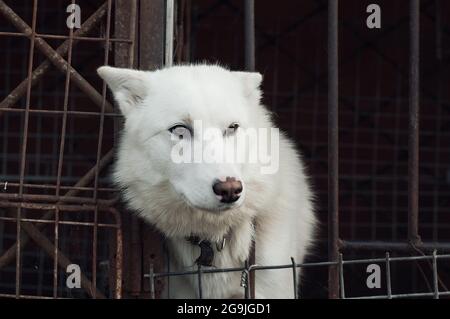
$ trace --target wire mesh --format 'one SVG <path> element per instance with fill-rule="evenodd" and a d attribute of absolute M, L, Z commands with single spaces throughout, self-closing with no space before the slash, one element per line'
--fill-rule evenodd
<path fill-rule="evenodd" d="M 111 161 L 114 138 L 113 119 L 117 114 L 106 98 L 105 84 L 100 93 L 95 87 L 101 87 L 90 71 L 95 64 L 108 64 L 111 43 L 133 43 L 128 39 L 111 38 L 112 1 L 100 2 L 83 7 L 83 14 L 87 15 L 80 29 L 66 27 L 66 7 L 76 1 L 61 2 L 58 6 L 42 1 L 0 2 L 1 26 L 0 41 L 7 45 L 0 45 L 7 62 L 0 72 L 7 85 L 2 85 L 0 115 L 3 125 L 1 133 L 3 155 L 1 168 L 0 219 L 2 233 L 0 264 L 0 292 L 2 297 L 44 298 L 89 297 L 93 298 L 120 297 L 122 289 L 122 243 L 121 216 L 113 206 L 118 196 L 110 185 L 105 171 Z M 80 289 L 69 289 L 66 284 L 67 268 L 71 264 L 78 264 L 82 270 Z M 103 60 L 95 62 L 91 59 L 104 51 Z"/>
<path fill-rule="evenodd" d="M 279 270 L 293 268 L 293 284 L 292 298 L 296 299 L 301 295 L 296 284 L 297 280 L 297 269 L 316 268 L 321 268 L 326 270 L 331 266 L 336 266 L 338 270 L 338 277 L 340 289 L 337 298 L 342 299 L 389 299 L 412 298 L 429 298 L 438 299 L 442 297 L 450 296 L 450 292 L 440 278 L 438 268 L 438 261 L 445 265 L 450 258 L 450 254 L 438 254 L 435 249 L 432 254 L 428 254 L 417 256 L 399 256 L 391 257 L 390 253 L 386 253 L 385 258 L 344 259 L 342 252 L 339 256 L 338 261 L 315 262 L 298 264 L 292 259 L 292 264 L 262 266 L 258 265 L 254 265 L 230 268 L 209 268 L 203 269 L 199 264 L 196 270 L 189 270 L 185 271 L 154 273 L 152 263 L 150 266 L 150 271 L 143 277 L 148 278 L 151 287 L 154 287 L 154 281 L 158 278 L 197 275 L 197 295 L 200 300 L 203 296 L 202 277 L 209 274 L 236 272 L 241 272 L 241 285 L 244 290 L 244 295 L 246 299 L 251 296 L 245 292 L 252 283 L 249 282 L 249 273 L 261 270 Z M 391 265 L 399 263 L 407 263 L 411 268 L 413 263 L 420 262 L 431 262 L 431 272 L 432 286 L 429 287 L 429 291 L 402 293 L 404 287 L 393 287 L 392 280 Z M 365 295 L 359 295 L 348 288 L 345 284 L 347 278 L 351 276 L 355 276 L 354 268 L 349 268 L 356 265 L 373 266 L 384 267 L 383 271 L 377 273 L 380 282 L 378 286 L 371 287 L 366 283 L 371 279 L 368 277 L 371 273 L 367 269 L 361 271 L 364 278 L 361 283 L 366 286 L 368 292 L 373 289 L 377 292 Z M 448 272 L 448 266 L 443 268 Z M 258 286 L 257 281 L 253 285 Z M 385 280 L 381 283 L 381 278 Z"/>

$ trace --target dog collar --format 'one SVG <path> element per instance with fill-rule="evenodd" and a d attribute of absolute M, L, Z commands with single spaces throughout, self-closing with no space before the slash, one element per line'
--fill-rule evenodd
<path fill-rule="evenodd" d="M 196 260 L 196 264 L 198 265 L 211 267 L 214 257 L 214 250 L 212 244 L 209 240 L 201 239 L 197 236 L 190 236 L 185 239 L 193 245 L 199 246 L 201 250 L 200 255 Z M 222 251 L 226 244 L 226 237 L 223 237 L 220 241 L 215 243 L 216 245 L 216 249 L 218 252 Z"/>

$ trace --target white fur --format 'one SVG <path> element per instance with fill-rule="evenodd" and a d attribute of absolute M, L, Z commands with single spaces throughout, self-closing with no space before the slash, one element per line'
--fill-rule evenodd
<path fill-rule="evenodd" d="M 199 248 L 187 242 L 185 237 L 194 234 L 212 241 L 218 241 L 228 234 L 230 238 L 222 252 L 215 251 L 214 266 L 220 268 L 241 267 L 248 258 L 252 237 L 256 239 L 256 264 L 261 265 L 285 265 L 290 263 L 293 256 L 297 263 L 301 263 L 313 237 L 315 222 L 312 204 L 312 194 L 299 155 L 292 144 L 284 135 L 280 136 L 279 171 L 272 175 L 261 174 L 259 164 L 175 164 L 170 159 L 170 152 L 173 145 L 168 129 L 175 124 L 188 120 L 202 120 L 204 126 L 225 129 L 230 123 L 237 122 L 244 128 L 272 128 L 273 124 L 267 111 L 260 103 L 261 92 L 259 88 L 262 78 L 259 73 L 233 72 L 216 65 L 185 65 L 149 72 L 114 68 L 105 66 L 98 69 L 99 75 L 106 81 L 125 117 L 125 125 L 122 133 L 113 180 L 118 184 L 129 207 L 147 221 L 155 226 L 166 236 L 170 253 L 170 271 L 196 270 L 195 261 L 200 252 Z M 294 293 L 292 269 L 256 271 L 256 295 L 260 298 L 292 298 Z M 241 273 L 203 274 L 203 298 L 241 298 L 244 290 L 240 285 Z M 224 209 L 211 189 L 215 179 L 233 175 L 243 183 L 244 193 L 236 203 Z M 197 276 L 180 277 L 171 277 L 163 297 L 180 298 L 198 298 Z M 253 219 L 257 227 L 254 231 L 252 224 Z"/>

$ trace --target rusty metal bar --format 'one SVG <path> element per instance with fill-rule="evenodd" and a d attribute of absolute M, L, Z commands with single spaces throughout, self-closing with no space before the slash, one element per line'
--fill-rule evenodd
<path fill-rule="evenodd" d="M 342 253 L 339 253 L 339 279 L 340 293 L 340 297 L 341 299 L 345 299 L 345 289 L 344 272 L 343 261 L 343 257 Z"/>
<path fill-rule="evenodd" d="M 116 38 L 123 37 L 127 37 L 131 39 L 131 43 L 116 43 L 114 47 L 114 64 L 118 67 L 136 68 L 135 62 L 139 52 L 137 44 L 136 30 L 137 28 L 137 14 L 138 0 L 116 0 L 114 14 L 114 35 Z M 123 258 L 122 227 L 117 229 L 117 241 L 120 241 L 120 252 L 116 251 L 116 272 L 115 283 L 116 298 L 121 298 L 122 294 L 122 286 Z M 122 122 L 116 117 L 114 117 L 114 129 L 115 137 L 122 126 Z M 116 136 L 114 139 L 114 144 L 118 143 Z M 120 215 L 117 211 L 117 214 L 120 219 Z M 133 274 L 137 277 L 137 274 Z"/>
<path fill-rule="evenodd" d="M 243 286 L 244 290 L 244 298 L 247 299 L 253 298 L 251 294 L 251 287 L 252 285 L 250 277 L 250 267 L 251 267 L 249 259 L 248 261 L 247 259 L 244 263 L 245 270 L 243 272 L 241 276 L 241 286 Z M 249 248 L 252 249 L 252 247 Z"/>
<path fill-rule="evenodd" d="M 386 282 L 388 299 L 392 299 L 392 295 L 391 278 L 390 259 L 390 255 L 388 251 L 386 254 Z"/>
<path fill-rule="evenodd" d="M 59 221 L 58 223 L 61 225 L 81 226 L 85 226 L 90 227 L 97 225 L 100 228 L 109 228 L 116 229 L 119 227 L 118 226 L 114 224 L 110 224 L 100 223 L 95 224 L 95 222 L 85 222 L 65 221 Z M 25 222 L 41 224 L 55 224 L 54 220 L 39 219 L 29 218 L 22 218 L 22 221 Z M 16 221 L 16 218 L 8 217 L 0 217 L 0 220 L 7 221 Z M 74 209 L 68 210 L 66 211 L 78 212 L 75 208 Z M 95 210 L 95 207 L 89 207 L 93 210 Z"/>
<path fill-rule="evenodd" d="M 155 278 L 153 276 L 154 272 L 154 268 L 153 263 L 150 263 L 149 279 L 150 293 L 150 297 L 151 299 L 155 299 L 156 298 L 155 291 L 155 284 L 154 282 Z"/>
<path fill-rule="evenodd" d="M 55 39 L 68 40 L 70 36 L 40 33 L 36 33 L 36 38 L 51 39 Z M 104 42 L 106 38 L 102 37 L 98 37 L 78 36 L 74 36 L 73 39 L 75 40 L 93 42 Z M 28 37 L 28 35 L 23 33 L 17 32 L 0 32 L 0 37 L 2 36 L 19 37 Z M 117 38 L 111 38 L 110 40 L 111 42 L 120 43 L 129 43 L 127 44 L 134 42 L 130 39 L 126 38 L 115 37 Z M 82 29 L 77 29 L 78 32 Z M 83 27 L 82 25 L 81 28 Z"/>
<path fill-rule="evenodd" d="M 410 22 L 409 26 L 410 38 L 409 82 L 409 115 L 408 148 L 409 152 L 408 161 L 408 192 L 409 196 L 408 205 L 408 238 L 412 245 L 416 245 L 420 244 L 420 238 L 418 228 L 419 202 L 418 204 L 419 190 L 419 93 L 420 89 L 419 80 L 419 54 L 420 32 L 420 17 L 419 12 L 420 8 L 420 4 L 419 0 L 410 0 Z"/>
<path fill-rule="evenodd" d="M 131 294 L 136 296 L 140 294 L 142 285 L 141 286 L 142 263 L 141 261 L 142 255 L 141 225 L 139 220 L 137 216 L 131 216 L 130 223 L 130 230 L 131 234 L 130 237 L 130 246 L 131 250 L 130 254 L 131 262 L 130 266 L 131 276 L 130 284 L 131 288 Z"/>
<path fill-rule="evenodd" d="M 70 72 L 68 67 L 66 71 L 63 107 L 63 112 L 60 142 L 59 151 L 59 155 L 57 173 L 56 192 L 56 196 L 59 197 L 60 193 L 61 180 L 63 163 L 64 157 L 64 153 L 66 133 L 67 123 L 67 116 L 69 96 L 70 80 Z M 73 44 L 73 28 L 69 28 L 69 34 L 68 53 L 67 62 L 70 66 L 72 62 Z M 72 4 L 75 4 L 74 0 L 72 0 Z"/>
<path fill-rule="evenodd" d="M 116 43 L 114 47 L 114 63 L 116 67 L 123 67 L 134 68 L 135 53 L 137 53 L 136 38 L 136 26 L 137 4 L 136 0 L 128 1 L 130 0 L 116 0 L 115 5 L 115 13 L 114 20 L 115 24 L 114 29 L 114 35 L 116 38 L 121 37 L 127 37 L 131 40 L 130 43 Z"/>
<path fill-rule="evenodd" d="M 399 242 L 377 241 L 371 241 L 343 240 L 339 243 L 341 249 L 350 250 L 348 249 L 361 250 L 396 251 L 413 251 L 417 248 L 426 251 L 433 251 L 434 249 L 438 249 L 444 251 L 450 251 L 450 243 L 446 242 L 422 242 L 419 244 L 412 247 L 409 242 Z"/>
<path fill-rule="evenodd" d="M 98 93 L 96 89 L 89 84 L 83 77 L 62 58 L 46 41 L 41 38 L 34 38 L 34 42 L 36 46 L 61 72 L 66 72 L 67 68 L 70 70 L 71 80 L 96 104 L 101 107 L 103 102 L 102 96 Z M 34 35 L 32 28 L 29 27 L 26 22 L 21 19 L 12 9 L 5 4 L 3 0 L 0 0 L 0 12 L 18 29 L 29 37 Z M 108 102 L 106 102 L 106 110 L 109 112 L 113 112 L 113 106 Z M 28 77 L 31 78 L 31 72 Z"/>
<path fill-rule="evenodd" d="M 174 27 L 174 0 L 166 0 L 166 4 L 165 27 L 165 66 L 168 67 L 172 66 L 173 62 L 173 49 Z"/>
<path fill-rule="evenodd" d="M 244 23 L 244 38 L 245 42 L 244 44 L 245 66 L 246 71 L 255 72 L 255 31 L 254 8 L 254 0 L 245 0 Z M 255 275 L 255 271 L 248 272 L 248 285 L 250 289 L 247 294 L 247 288 L 246 291 L 246 295 L 249 294 L 250 295 L 246 297 L 255 298 L 255 288 L 256 284 Z M 248 259 L 248 266 L 253 266 L 256 262 L 256 239 L 251 242 L 250 253 Z M 254 223 L 255 230 L 256 234 L 256 225 Z"/>
<path fill-rule="evenodd" d="M 294 299 L 298 299 L 298 292 L 299 288 L 298 287 L 298 283 L 297 279 L 298 279 L 296 263 L 294 258 L 292 256 L 291 258 L 292 266 L 293 274 L 292 272 L 293 277 L 294 295 Z"/>
<path fill-rule="evenodd" d="M 26 189 L 30 188 L 31 189 L 56 189 L 56 185 L 44 184 L 36 184 L 24 183 L 23 185 Z M 84 191 L 88 191 L 92 190 L 92 187 L 85 187 L 67 186 L 61 185 L 60 188 L 62 190 L 73 190 Z M 99 187 L 98 191 L 113 192 L 118 190 L 112 187 Z M 3 184 L 7 183 L 7 185 L 8 189 L 12 187 L 19 187 L 20 183 L 10 182 L 4 182 L 6 183 L 1 183 Z M 62 198 L 62 201 L 66 196 L 65 194 Z"/>
<path fill-rule="evenodd" d="M 96 166 L 97 168 L 101 159 L 101 155 L 103 142 L 104 126 L 104 117 L 106 102 L 106 83 L 107 82 L 103 81 L 102 94 L 102 100 L 100 121 L 97 147 Z M 98 206 L 95 210 L 94 221 L 93 233 L 92 254 L 92 271 L 94 280 L 93 283 L 93 288 L 95 293 L 97 291 L 96 286 L 97 265 L 96 260 L 97 260 L 98 224 Z M 111 19 L 112 1 L 108 0 L 107 17 L 105 41 L 104 65 L 108 65 L 109 57 L 111 23 Z M 94 182 L 94 194 L 93 198 L 97 200 L 98 193 L 99 171 L 100 170 L 96 169 L 95 173 Z M 97 294 L 94 293 L 93 298 L 97 298 Z"/>
<path fill-rule="evenodd" d="M 59 210 L 58 206 L 55 210 L 54 232 L 54 248 L 53 257 L 54 261 L 53 270 L 53 297 L 57 299 L 57 294 L 58 272 L 58 262 L 59 248 L 58 250 L 59 244 Z"/>
<path fill-rule="evenodd" d="M 245 22 L 244 20 L 245 28 L 245 67 L 247 71 L 255 71 L 255 27 L 254 4 L 254 0 L 245 0 Z"/>
<path fill-rule="evenodd" d="M 165 28 L 165 0 L 154 0 L 152 1 L 140 1 L 137 20 L 137 41 L 139 45 L 135 48 L 136 58 L 133 62 L 133 67 L 143 70 L 155 70 L 161 68 L 164 64 L 164 52 L 165 44 L 164 40 Z M 130 222 L 125 225 L 125 230 L 127 235 L 126 240 L 128 249 L 124 252 L 128 255 L 126 259 L 128 268 L 126 272 L 129 276 L 126 283 L 127 293 L 134 297 L 138 297 L 142 294 L 143 284 L 143 269 L 143 265 L 149 260 L 143 258 L 143 246 L 149 251 L 157 253 L 161 252 L 161 241 L 159 236 L 149 236 L 148 232 L 155 232 L 141 222 L 141 220 L 133 214 L 126 220 Z M 163 256 L 157 254 L 152 261 L 156 268 L 163 263 Z M 147 236 L 151 241 L 143 241 Z"/>
<path fill-rule="evenodd" d="M 144 70 L 154 70 L 160 68 L 164 63 L 164 21 L 165 5 L 164 0 L 155 0 L 151 1 L 140 1 L 140 8 L 139 12 L 140 16 L 139 23 L 139 55 L 138 68 Z"/>
<path fill-rule="evenodd" d="M 115 298 L 118 299 L 122 298 L 122 293 L 123 271 L 123 240 L 122 225 L 121 216 L 119 212 L 114 208 L 110 206 L 109 211 L 114 215 L 116 219 L 116 223 L 118 226 L 116 232 L 116 253 L 114 257 L 116 262 L 115 265 L 116 280 L 115 285 Z"/>
<path fill-rule="evenodd" d="M 184 41 L 183 46 L 183 53 L 184 51 L 183 57 L 184 61 L 190 61 L 191 55 L 191 42 L 192 20 L 192 1 L 190 0 L 186 0 L 185 17 L 185 18 L 183 22 L 183 28 L 185 31 L 185 37 L 183 37 Z"/>
<path fill-rule="evenodd" d="M 441 0 L 435 0 L 435 18 L 436 16 L 435 24 L 436 44 L 436 57 L 439 61 L 442 60 L 442 53 L 443 49 L 442 44 L 442 11 Z"/>
<path fill-rule="evenodd" d="M 175 42 L 176 44 L 175 49 L 174 58 L 177 63 L 181 63 L 184 57 L 185 41 L 185 23 L 188 24 L 185 21 L 187 2 L 186 0 L 181 0 L 176 3 L 176 15 L 175 38 Z"/>
<path fill-rule="evenodd" d="M 412 298 L 413 298 L 434 297 L 434 292 L 429 292 L 431 293 L 414 293 L 396 294 L 391 296 L 391 299 Z M 347 298 L 350 299 L 385 299 L 389 296 L 383 295 L 377 295 L 373 296 L 367 296 L 357 297 Z M 443 296 L 449 296 L 450 292 L 442 292 L 438 295 Z"/>
<path fill-rule="evenodd" d="M 203 272 L 201 264 L 198 264 L 197 276 L 198 282 L 197 281 L 198 287 L 198 299 L 203 299 L 203 295 L 202 280 L 202 274 Z"/>
<path fill-rule="evenodd" d="M 35 114 L 43 114 L 62 115 L 65 113 L 64 112 L 60 110 L 54 110 L 34 109 L 30 109 L 29 112 L 30 114 L 34 113 Z M 69 115 L 91 116 L 100 116 L 101 114 L 100 112 L 80 111 L 74 111 L 68 110 L 67 113 Z M 0 108 L 0 115 L 2 112 L 19 113 L 23 113 L 26 111 L 23 109 L 16 109 L 4 108 Z M 118 117 L 122 117 L 122 114 L 115 112 L 111 112 L 113 113 L 107 113 L 106 112 L 105 117 L 112 117 L 116 118 Z"/>
<path fill-rule="evenodd" d="M 438 281 L 437 262 L 437 252 L 435 249 L 433 252 L 432 269 L 433 267 L 433 279 L 434 295 L 434 299 L 439 299 L 439 288 Z"/>
<path fill-rule="evenodd" d="M 97 283 L 96 284 L 97 274 L 97 255 L 98 235 L 98 206 L 96 206 L 94 210 L 94 222 L 93 231 L 92 252 L 92 270 L 93 286 L 94 292 L 96 291 Z M 96 293 L 95 292 L 93 298 L 96 299 L 97 297 Z"/>
<path fill-rule="evenodd" d="M 115 26 L 114 31 L 116 37 L 128 37 L 134 41 L 130 46 L 123 43 L 115 46 L 114 55 L 114 62 L 116 67 L 133 68 L 138 67 L 137 61 L 141 53 L 140 47 L 137 45 L 139 36 L 152 36 L 148 31 L 142 32 L 138 36 L 136 31 L 141 23 L 148 23 L 152 20 L 148 18 L 142 20 L 137 18 L 139 13 L 148 12 L 144 9 L 153 4 L 152 2 L 140 2 L 140 11 L 137 10 L 137 1 L 120 0 L 115 2 Z M 139 220 L 134 215 L 130 224 L 126 222 L 126 234 L 132 237 L 130 241 L 125 237 L 127 249 L 126 253 L 131 255 L 127 259 L 126 267 L 130 267 L 126 272 L 125 283 L 126 291 L 134 297 L 138 297 L 141 292 L 141 271 L 142 263 L 140 259 L 142 251 L 140 244 Z M 115 118 L 114 125 L 114 131 L 117 132 L 122 128 L 122 122 Z M 122 271 L 122 265 L 120 270 Z"/>
<path fill-rule="evenodd" d="M 74 40 L 84 36 L 90 32 L 102 19 L 106 12 L 106 2 L 80 26 L 82 27 L 76 31 L 73 36 Z M 8 108 L 13 106 L 20 98 L 26 91 L 28 81 L 28 77 L 20 83 L 11 93 L 0 102 L 0 109 Z M 31 85 L 34 86 L 38 82 L 51 66 L 49 59 L 43 62 L 33 71 L 32 76 Z M 69 49 L 69 40 L 67 40 L 56 49 L 56 51 L 60 56 L 64 57 L 67 53 Z M 77 45 L 79 41 L 74 41 L 73 46 Z M 24 36 L 29 36 L 22 33 L 18 33 Z"/>
<path fill-rule="evenodd" d="M 100 118 L 98 139 L 96 161 L 96 167 L 98 167 L 101 158 L 101 154 L 103 142 L 104 126 L 104 118 L 105 108 L 107 104 L 106 97 L 107 87 L 105 81 L 103 81 L 102 90 L 102 94 L 101 113 Z M 108 0 L 107 16 L 106 33 L 105 47 L 104 56 L 104 61 L 103 65 L 108 65 L 109 55 L 110 42 L 109 42 L 111 26 L 111 16 L 112 4 L 111 0 Z M 94 184 L 94 194 L 93 198 L 97 201 L 98 191 L 99 170 L 98 169 L 95 171 Z"/>
<path fill-rule="evenodd" d="M 339 257 L 339 248 L 338 244 L 339 238 L 339 219 L 338 215 L 339 205 L 339 190 L 338 153 L 339 149 L 338 130 L 338 103 L 339 99 L 338 84 L 338 0 L 328 0 L 328 171 L 328 255 L 330 261 L 337 261 Z M 334 266 L 330 266 L 328 276 L 329 298 L 334 299 L 338 298 L 339 294 L 339 274 L 338 267 Z"/>
<path fill-rule="evenodd" d="M 40 300 L 55 299 L 55 298 L 51 297 L 43 296 L 25 295 L 22 294 L 18 296 L 18 298 L 23 299 L 36 299 Z M 17 296 L 16 295 L 6 294 L 0 293 L 0 298 L 17 298 Z M 69 299 L 67 298 L 56 298 L 57 299 Z"/>
<path fill-rule="evenodd" d="M 98 199 L 96 200 L 91 198 L 85 197 L 81 197 L 67 196 L 61 197 L 54 195 L 48 195 L 26 194 L 21 195 L 19 194 L 0 194 L 0 199 L 16 200 L 25 201 L 30 201 L 43 202 L 41 201 L 50 202 L 61 202 L 70 203 L 68 202 L 77 203 L 98 203 L 102 205 L 114 204 L 118 199 L 118 197 L 108 200 Z"/>
<path fill-rule="evenodd" d="M 28 59 L 28 76 L 29 80 L 27 84 L 26 99 L 26 105 L 25 107 L 26 111 L 30 110 L 31 90 L 31 75 L 33 67 L 35 42 L 35 35 L 37 15 L 37 8 L 38 0 L 34 0 L 33 5 L 32 22 L 32 26 L 30 38 L 30 49 Z M 18 243 L 16 253 L 16 273 L 15 292 L 17 298 L 20 294 L 21 276 L 21 247 L 20 243 L 21 239 L 21 226 L 22 208 L 18 206 L 16 220 L 16 237 Z M 19 195 L 23 195 L 23 187 L 26 163 L 27 145 L 29 126 L 29 113 L 25 112 L 24 127 L 24 131 L 22 143 L 20 167 L 20 178 Z"/>

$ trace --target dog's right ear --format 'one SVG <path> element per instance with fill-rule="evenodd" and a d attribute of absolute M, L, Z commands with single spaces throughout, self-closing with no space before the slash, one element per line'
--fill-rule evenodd
<path fill-rule="evenodd" d="M 118 68 L 107 66 L 103 66 L 97 69 L 97 72 L 101 78 L 105 81 L 111 90 L 124 116 L 126 116 L 145 98 L 148 93 L 147 81 L 148 73 L 143 71 L 122 68 Z"/>

